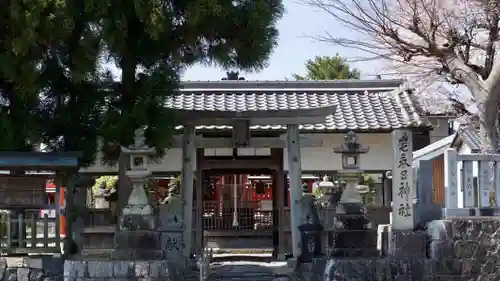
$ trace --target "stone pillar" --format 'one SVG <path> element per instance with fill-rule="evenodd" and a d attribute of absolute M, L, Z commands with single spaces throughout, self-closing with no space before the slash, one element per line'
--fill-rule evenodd
<path fill-rule="evenodd" d="M 134 144 L 128 148 L 122 147 L 122 152 L 129 156 L 130 164 L 130 169 L 125 173 L 132 185 L 132 190 L 125 206 L 119 219 L 118 230 L 115 236 L 115 245 L 116 249 L 113 253 L 113 257 L 119 259 L 159 259 L 163 257 L 163 252 L 160 245 L 160 236 L 156 228 L 156 215 L 154 209 L 149 203 L 148 197 L 144 188 L 145 181 L 150 175 L 148 168 L 148 155 L 155 154 L 155 149 L 148 147 L 145 143 L 144 131 L 140 129 L 135 132 Z"/>
<path fill-rule="evenodd" d="M 388 255 L 397 258 L 402 258 L 415 257 L 420 258 L 425 257 L 425 246 L 427 234 L 422 231 L 414 231 L 416 225 L 417 197 L 417 188 L 414 180 L 413 157 L 412 132 L 409 130 L 395 130 L 392 134 L 393 148 L 394 154 L 392 176 L 392 194 L 393 198 L 392 205 L 392 219 L 390 231 L 387 233 L 388 241 Z"/>
<path fill-rule="evenodd" d="M 392 213 L 392 229 L 397 230 L 413 230 L 415 223 L 414 214 L 415 216 L 415 203 L 417 196 L 413 179 L 412 156 L 412 134 L 410 130 L 397 130 L 392 133 L 394 155 L 392 177 L 392 194 L 393 198 Z"/>
<path fill-rule="evenodd" d="M 302 212 L 300 202 L 302 196 L 301 171 L 301 163 L 298 125 L 295 124 L 291 125 L 287 125 L 287 141 L 288 165 L 290 188 L 290 216 L 291 222 L 292 242 L 293 256 L 297 258 L 301 256 L 301 239 L 299 227 L 300 223 L 300 218 L 302 218 Z"/>
<path fill-rule="evenodd" d="M 184 125 L 182 152 L 182 160 L 181 185 L 181 196 L 184 201 L 183 218 L 184 216 L 183 243 L 184 247 L 183 251 L 183 255 L 185 258 L 189 258 L 191 254 L 192 234 L 193 200 L 194 169 L 193 161 L 195 158 L 195 129 L 193 125 Z"/>

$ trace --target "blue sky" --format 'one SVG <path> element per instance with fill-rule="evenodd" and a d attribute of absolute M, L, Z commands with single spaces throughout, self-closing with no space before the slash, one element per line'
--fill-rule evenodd
<path fill-rule="evenodd" d="M 350 28 L 342 27 L 329 15 L 317 9 L 310 7 L 298 2 L 298 0 L 284 0 L 286 11 L 285 15 L 278 24 L 280 34 L 278 47 L 275 50 L 269 62 L 269 66 L 258 73 L 239 73 L 248 80 L 283 80 L 286 78 L 290 78 L 292 73 L 296 73 L 303 74 L 305 70 L 304 65 L 305 61 L 319 55 L 333 56 L 337 53 L 345 57 L 363 56 L 360 53 L 353 50 L 318 42 L 310 37 L 321 34 L 324 29 L 343 38 L 343 36 L 353 38 L 354 33 Z M 225 70 L 213 67 L 195 66 L 186 71 L 182 77 L 182 80 L 220 80 L 225 74 Z M 377 73 L 376 62 L 364 62 L 352 64 L 362 72 L 363 78 L 374 79 L 373 75 Z"/>

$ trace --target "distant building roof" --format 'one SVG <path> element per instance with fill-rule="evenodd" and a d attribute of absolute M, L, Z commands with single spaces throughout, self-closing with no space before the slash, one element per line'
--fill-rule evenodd
<path fill-rule="evenodd" d="M 454 134 L 428 145 L 423 148 L 413 152 L 413 161 L 426 160 L 430 160 L 434 158 L 444 154 L 444 153 L 452 144 L 456 137 L 456 134 Z"/>
<path fill-rule="evenodd" d="M 457 133 L 457 137 L 454 140 L 452 145 L 457 146 L 462 142 L 466 144 L 471 150 L 471 152 L 476 153 L 481 151 L 482 149 L 481 139 L 478 130 L 468 126 L 462 126 L 458 129 Z"/>
<path fill-rule="evenodd" d="M 306 109 L 336 105 L 336 113 L 326 116 L 324 124 L 301 125 L 300 129 L 304 131 L 326 131 L 341 132 L 350 130 L 361 131 L 389 131 L 401 128 L 407 128 L 430 127 L 429 123 L 421 112 L 421 108 L 410 90 L 401 87 L 404 81 L 400 80 L 345 80 L 323 81 L 228 81 L 197 81 L 182 82 L 180 92 L 169 97 L 166 106 L 174 109 L 198 111 L 272 111 L 302 109 Z M 251 126 L 255 130 L 282 130 L 286 128 L 281 124 L 270 124 L 266 125 Z M 229 126 L 200 126 L 196 129 L 209 130 L 230 130 Z"/>

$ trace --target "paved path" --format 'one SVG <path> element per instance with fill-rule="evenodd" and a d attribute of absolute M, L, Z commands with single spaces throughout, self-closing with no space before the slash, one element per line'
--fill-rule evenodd
<path fill-rule="evenodd" d="M 286 262 L 271 262 L 267 263 L 263 262 L 236 261 L 227 262 L 213 263 L 211 267 L 211 272 L 206 281 L 273 281 L 292 281 L 291 279 L 279 273 L 281 268 L 287 267 Z"/>

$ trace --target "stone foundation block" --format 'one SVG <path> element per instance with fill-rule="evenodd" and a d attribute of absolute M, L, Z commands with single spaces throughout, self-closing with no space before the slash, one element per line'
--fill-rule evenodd
<path fill-rule="evenodd" d="M 116 249 L 123 250 L 121 249 L 154 250 L 159 249 L 160 243 L 160 233 L 155 231 L 141 230 L 137 230 L 135 231 L 120 231 L 115 234 L 115 241 Z"/>
<path fill-rule="evenodd" d="M 66 260 L 64 267 L 64 281 L 71 281 L 103 280 L 112 281 L 135 280 L 170 280 L 174 281 L 183 280 L 182 277 L 187 273 L 183 269 L 176 266 L 176 265 L 165 260 L 147 260 L 143 261 L 137 260 L 91 260 L 87 261 L 79 260 Z"/>
<path fill-rule="evenodd" d="M 391 229 L 388 233 L 388 247 L 387 254 L 389 257 L 404 258 L 426 258 L 427 238 L 427 233 L 422 231 L 404 230 L 397 230 Z"/>

